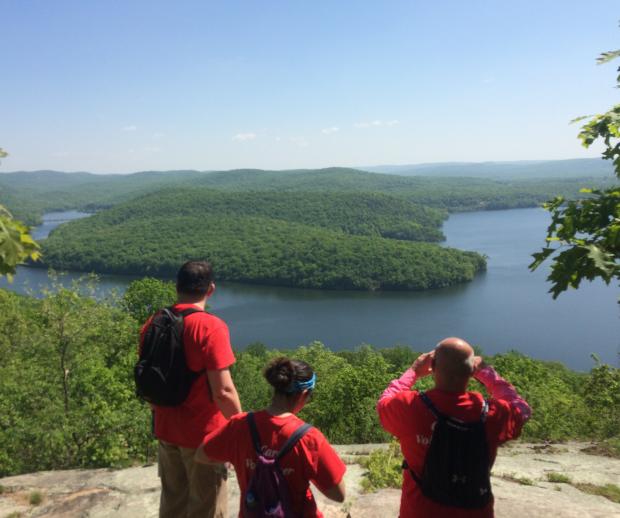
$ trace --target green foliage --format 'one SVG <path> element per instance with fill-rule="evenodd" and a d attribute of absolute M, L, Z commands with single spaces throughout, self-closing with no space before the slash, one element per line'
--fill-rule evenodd
<path fill-rule="evenodd" d="M 189 189 L 178 188 L 149 194 L 117 206 L 98 215 L 97 220 L 101 223 L 115 225 L 132 218 L 149 218 L 164 215 L 169 218 L 192 216 L 204 223 L 205 218 L 212 216 L 238 216 L 261 217 L 343 231 L 348 234 L 374 236 L 416 241 L 442 241 L 443 237 L 440 228 L 448 213 L 444 211 L 419 205 L 397 196 L 378 193 L 316 192 L 292 192 L 284 194 L 279 192 L 224 192 L 202 187 Z"/>
<path fill-rule="evenodd" d="M 547 246 L 540 252 L 533 254 L 534 260 L 529 267 L 533 270 L 550 257 L 552 262 L 551 272 L 548 279 L 551 283 L 550 291 L 555 298 L 570 287 L 577 289 L 583 279 L 591 280 L 599 278 L 608 284 L 614 279 L 620 280 L 620 185 L 616 182 L 608 189 L 582 189 L 582 193 L 587 193 L 588 197 L 567 202 L 563 196 L 558 196 L 545 204 L 545 208 L 551 213 L 552 219 L 547 231 Z M 603 159 L 612 161 L 616 179 L 620 180 L 620 105 L 615 105 L 606 113 L 592 116 L 582 127 L 579 137 L 584 147 L 588 148 L 595 142 L 601 140 L 604 146 Z M 604 63 L 620 56 L 620 50 L 601 55 L 598 63 Z M 617 82 L 620 87 L 620 74 Z"/>
<path fill-rule="evenodd" d="M 369 290 L 392 289 L 422 290 L 443 287 L 471 280 L 477 272 L 485 267 L 484 257 L 472 252 L 463 252 L 429 243 L 417 243 L 384 238 L 350 235 L 340 231 L 256 216 L 204 215 L 169 217 L 156 211 L 114 223 L 108 222 L 104 213 L 63 225 L 53 231 L 43 245 L 46 263 L 60 269 L 133 274 L 147 274 L 162 277 L 172 277 L 187 258 L 209 258 L 221 280 L 312 288 Z"/>
<path fill-rule="evenodd" d="M 0 476 L 46 469 L 117 466 L 147 459 L 153 450 L 153 440 L 150 434 L 150 410 L 135 398 L 132 370 L 137 354 L 138 331 L 149 304 L 167 290 L 165 285 L 155 285 L 148 278 L 132 292 L 138 320 L 127 310 L 124 299 L 116 306 L 87 297 L 79 285 L 70 288 L 54 287 L 39 300 L 0 290 L 0 456 Z M 236 354 L 237 360 L 231 371 L 245 409 L 263 409 L 270 401 L 271 391 L 262 371 L 270 359 L 283 354 L 307 361 L 317 372 L 317 386 L 312 399 L 302 412 L 301 417 L 317 426 L 334 443 L 388 442 L 389 436 L 380 428 L 375 409 L 376 401 L 389 382 L 409 366 L 418 354 L 405 347 L 379 350 L 365 344 L 354 351 L 334 352 L 318 342 L 289 351 L 274 350 L 257 343 Z M 529 440 L 595 439 L 613 446 L 620 441 L 618 418 L 620 414 L 620 370 L 597 363 L 591 373 L 576 373 L 559 364 L 533 360 L 516 352 L 486 358 L 530 403 L 534 414 L 522 433 Z M 373 458 L 372 466 L 394 465 L 396 454 L 389 459 Z M 399 478 L 400 470 L 386 472 L 382 467 L 377 477 Z M 415 388 L 428 388 L 433 383 L 429 376 Z M 480 389 L 476 381 L 471 387 Z"/>
<path fill-rule="evenodd" d="M 9 212 L 0 204 L 0 276 L 5 275 L 11 280 L 13 275 L 15 274 L 16 266 L 23 263 L 27 260 L 37 261 L 40 257 L 39 246 L 33 239 L 30 234 L 30 230 L 27 226 L 13 218 L 10 212 Z"/>
<path fill-rule="evenodd" d="M 532 417 L 523 431 L 523 438 L 530 439 L 564 440 L 587 435 L 589 430 L 586 421 L 588 411 L 586 403 L 582 395 L 586 378 L 567 369 L 561 364 L 537 361 L 516 352 L 495 356 L 490 361 L 501 375 L 511 382 L 533 409 Z"/>
<path fill-rule="evenodd" d="M 41 300 L 23 297 L 4 291 L 0 292 L 0 408 L 0 475 L 48 469 L 115 466 L 143 458 L 150 441 L 150 414 L 135 398 L 131 373 L 136 354 L 137 324 L 126 312 L 80 295 L 78 290 L 56 287 Z"/>
<path fill-rule="evenodd" d="M 366 458 L 362 460 L 361 464 L 367 471 L 362 481 L 362 486 L 365 491 L 371 492 L 387 487 L 400 488 L 402 484 L 402 465 L 403 457 L 398 442 L 392 442 L 387 449 L 380 449 L 373 452 Z"/>
<path fill-rule="evenodd" d="M 606 498 L 613 502 L 620 504 L 620 486 L 613 484 L 606 484 L 601 486 L 588 483 L 575 483 L 574 486 L 581 491 L 586 493 L 605 497 Z"/>
<path fill-rule="evenodd" d="M 620 370 L 599 362 L 595 356 L 596 365 L 592 370 L 583 389 L 584 400 L 589 410 L 586 418 L 591 433 L 600 439 L 608 439 L 619 435 L 620 425 Z"/>
<path fill-rule="evenodd" d="M 153 314 L 161 308 L 173 305 L 176 300 L 176 288 L 174 282 L 164 281 L 150 277 L 147 277 L 142 279 L 136 280 L 129 285 L 122 298 L 121 306 L 126 309 L 133 318 L 139 322 L 144 322 Z"/>
<path fill-rule="evenodd" d="M 39 505 L 42 503 L 43 499 L 43 494 L 38 491 L 32 491 L 29 495 L 29 501 L 30 505 L 35 506 Z"/>
<path fill-rule="evenodd" d="M 556 483 L 564 483 L 569 484 L 571 483 L 571 479 L 569 476 L 562 473 L 556 472 L 548 472 L 547 475 L 547 479 L 549 482 Z"/>
<path fill-rule="evenodd" d="M 88 212 L 101 210 L 155 191 L 166 192 L 175 187 L 189 188 L 207 187 L 221 191 L 252 192 L 256 191 L 340 193 L 381 193 L 400 197 L 408 201 L 451 211 L 476 210 L 488 210 L 537 206 L 555 194 L 560 194 L 570 198 L 577 196 L 583 181 L 578 179 L 494 180 L 471 178 L 406 177 L 389 174 L 375 174 L 347 168 L 330 168 L 317 170 L 273 171 L 241 170 L 205 173 L 196 171 L 145 172 L 128 175 L 97 175 L 85 173 L 62 173 L 51 171 L 3 174 L 0 178 L 0 200 L 23 220 L 29 215 L 28 223 L 34 224 L 43 213 L 58 210 L 77 209 Z M 597 180 L 600 187 L 606 182 Z M 559 165 L 561 170 L 570 165 Z"/>

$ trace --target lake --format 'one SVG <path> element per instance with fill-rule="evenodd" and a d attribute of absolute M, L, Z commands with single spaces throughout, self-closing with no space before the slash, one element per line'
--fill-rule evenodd
<path fill-rule="evenodd" d="M 488 270 L 469 283 L 445 289 L 420 292 L 362 292 L 309 290 L 236 284 L 221 282 L 209 302 L 212 311 L 228 322 L 234 347 L 242 348 L 253 342 L 262 342 L 269 346 L 290 348 L 319 340 L 334 350 L 349 349 L 365 343 L 381 347 L 408 345 L 416 350 L 427 351 L 445 336 L 461 336 L 490 354 L 515 349 L 536 358 L 561 361 L 573 369 L 588 370 L 593 364 L 590 355 L 594 352 L 605 362 L 618 366 L 620 350 L 620 312 L 617 286 L 605 286 L 603 282 L 584 283 L 579 290 L 562 294 L 555 302 L 548 293 L 549 285 L 544 281 L 548 271 L 528 272 L 532 254 L 543 245 L 548 215 L 543 209 L 516 209 L 453 214 L 444 225 L 447 246 L 476 251 L 488 255 Z M 48 284 L 47 273 L 40 269 L 21 267 L 12 285 L 0 278 L 0 286 L 24 293 Z M 43 238 L 60 222 L 83 216 L 78 212 L 49 213 L 34 233 L 37 239 Z M 103 275 L 98 292 L 105 294 L 112 289 L 123 290 L 132 279 L 125 276 Z M 82 274 L 68 273 L 63 283 L 77 278 Z"/>

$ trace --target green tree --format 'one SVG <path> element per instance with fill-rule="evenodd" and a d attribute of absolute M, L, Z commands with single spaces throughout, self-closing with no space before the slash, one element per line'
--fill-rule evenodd
<path fill-rule="evenodd" d="M 554 298 L 570 287 L 578 288 L 583 279 L 592 280 L 598 277 L 608 284 L 615 279 L 620 281 L 620 184 L 615 183 L 608 189 L 581 189 L 588 197 L 568 202 L 561 195 L 543 205 L 551 213 L 552 219 L 547 231 L 547 244 L 540 252 L 533 254 L 534 260 L 530 265 L 530 270 L 535 270 L 548 258 L 552 258 L 551 272 L 548 278 L 552 285 L 550 291 Z M 595 141 L 602 141 L 604 148 L 602 155 L 603 159 L 612 161 L 616 178 L 620 181 L 620 103 L 604 113 L 580 118 L 575 120 L 587 120 L 579 133 L 579 137 L 584 147 L 589 148 Z M 599 64 L 606 63 L 620 56 L 620 49 L 602 54 L 597 60 Z M 617 80 L 617 87 L 620 88 L 620 66 Z"/>
<path fill-rule="evenodd" d="M 13 218 L 10 212 L 2 205 L 0 205 L 0 276 L 5 275 L 11 280 L 15 272 L 16 266 L 28 260 L 38 260 L 40 256 L 39 245 L 35 242 L 30 234 L 30 228 Z M 0 148 L 0 158 L 4 158 L 9 155 L 4 149 Z"/>
<path fill-rule="evenodd" d="M 121 306 L 125 309 L 140 323 L 144 322 L 159 309 L 174 304 L 176 299 L 176 289 L 174 283 L 149 277 L 131 282 L 122 299 Z"/>

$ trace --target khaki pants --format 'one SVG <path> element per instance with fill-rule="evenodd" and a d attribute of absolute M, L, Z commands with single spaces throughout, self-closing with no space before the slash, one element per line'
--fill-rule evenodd
<path fill-rule="evenodd" d="M 158 454 L 158 473 L 162 484 L 159 518 L 228 518 L 226 481 L 227 477 L 227 470 L 223 464 L 201 464 L 194 461 L 195 449 L 189 449 L 173 445 L 160 440 Z"/>

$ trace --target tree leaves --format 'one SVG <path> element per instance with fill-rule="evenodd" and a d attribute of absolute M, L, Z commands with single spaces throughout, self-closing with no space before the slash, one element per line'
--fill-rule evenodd
<path fill-rule="evenodd" d="M 23 263 L 28 259 L 35 261 L 40 258 L 39 246 L 33 239 L 29 233 L 30 229 L 19 221 L 13 219 L 10 214 L 4 207 L 0 206 L 0 275 L 6 275 L 10 281 L 15 273 L 16 266 Z"/>
<path fill-rule="evenodd" d="M 616 184 L 606 189 L 581 188 L 581 192 L 589 197 L 567 202 L 560 196 L 548 202 L 543 207 L 551 213 L 552 220 L 547 230 L 547 246 L 540 252 L 533 254 L 534 261 L 528 267 L 534 271 L 548 258 L 553 256 L 551 272 L 548 278 L 552 285 L 550 291 L 555 298 L 570 287 L 577 288 L 583 279 L 592 280 L 598 278 L 609 284 L 614 278 L 620 280 L 620 185 Z M 589 120 L 583 126 L 578 136 L 585 148 L 597 141 L 602 141 L 605 147 L 602 153 L 603 159 L 612 161 L 616 178 L 620 181 L 620 103 L 605 113 L 575 120 Z M 599 64 L 606 63 L 620 56 L 620 50 L 603 53 L 597 60 Z M 556 248 L 550 247 L 551 243 L 557 244 Z M 617 79 L 620 86 L 620 74 Z"/>

